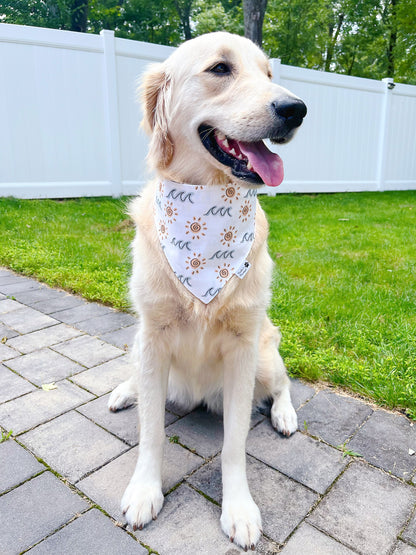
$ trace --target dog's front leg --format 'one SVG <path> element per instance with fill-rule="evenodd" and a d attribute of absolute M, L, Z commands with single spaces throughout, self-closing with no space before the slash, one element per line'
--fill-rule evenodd
<path fill-rule="evenodd" d="M 138 364 L 138 397 L 140 436 L 139 455 L 136 468 L 122 499 L 121 507 L 128 523 L 132 526 L 133 530 L 142 529 L 145 524 L 156 518 L 162 507 L 164 499 L 162 491 L 161 474 L 164 441 L 165 437 L 164 428 L 164 416 L 168 375 L 170 362 L 165 350 L 155 338 L 151 339 L 143 330 L 139 335 Z"/>
<path fill-rule="evenodd" d="M 223 498 L 221 521 L 222 529 L 230 538 L 245 549 L 249 548 L 254 549 L 261 535 L 261 518 L 259 510 L 250 493 L 246 475 L 246 456 L 245 449 L 251 414 L 257 356 L 257 348 L 252 345 L 245 345 L 238 343 L 226 356 L 224 362 L 224 443 L 222 453 Z"/>

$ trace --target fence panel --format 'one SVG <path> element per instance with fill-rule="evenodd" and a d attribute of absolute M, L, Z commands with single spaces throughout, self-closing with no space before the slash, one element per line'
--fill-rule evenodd
<path fill-rule="evenodd" d="M 0 195 L 30 198 L 136 194 L 148 178 L 145 161 L 148 141 L 139 127 L 141 113 L 136 98 L 136 82 L 149 63 L 162 61 L 172 52 L 172 48 L 117 38 L 112 31 L 103 31 L 99 36 L 0 23 Z M 416 86 L 392 85 L 386 80 L 380 82 L 281 65 L 278 60 L 273 60 L 275 79 L 305 100 L 309 112 L 295 140 L 291 144 L 275 147 L 285 163 L 285 182 L 277 189 L 267 189 L 268 194 L 290 192 L 326 192 L 416 188 Z"/>

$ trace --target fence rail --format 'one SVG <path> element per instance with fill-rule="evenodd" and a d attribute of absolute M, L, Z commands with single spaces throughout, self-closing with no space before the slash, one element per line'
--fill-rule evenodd
<path fill-rule="evenodd" d="M 112 31 L 102 31 L 99 36 L 40 28 L 0 24 L 0 195 L 24 198 L 53 198 L 131 194 L 137 193 L 148 178 L 145 162 L 147 139 L 139 129 L 140 109 L 135 99 L 136 82 L 149 63 L 162 61 L 174 50 L 169 47 L 116 38 Z M 285 179 L 281 187 L 267 192 L 323 192 L 408 189 L 416 189 L 416 86 L 392 83 L 391 78 L 378 81 L 328 73 L 283 65 L 273 59 L 275 80 L 304 99 L 308 107 L 308 115 L 295 140 L 278 149 L 285 163 Z"/>

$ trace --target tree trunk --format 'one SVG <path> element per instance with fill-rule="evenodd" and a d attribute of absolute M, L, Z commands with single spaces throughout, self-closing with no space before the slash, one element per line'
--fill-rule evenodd
<path fill-rule="evenodd" d="M 72 0 L 71 5 L 71 31 L 83 32 L 87 32 L 87 26 L 88 4 L 88 0 Z"/>
<path fill-rule="evenodd" d="M 397 40 L 397 25 L 396 16 L 397 18 L 396 10 L 397 0 L 391 0 L 391 9 L 389 25 L 390 29 L 389 41 L 387 51 L 387 77 L 394 78 L 395 72 L 395 54 L 394 52 Z"/>
<path fill-rule="evenodd" d="M 178 14 L 181 21 L 182 28 L 184 32 L 184 36 L 185 40 L 190 40 L 192 37 L 190 22 L 191 11 L 193 0 L 175 0 L 174 4 Z"/>
<path fill-rule="evenodd" d="M 250 39 L 260 47 L 262 43 L 262 31 L 264 18 L 267 5 L 267 0 L 243 0 L 244 22 L 245 36 Z"/>
<path fill-rule="evenodd" d="M 333 57 L 335 48 L 342 26 L 346 14 L 341 13 L 338 17 L 337 27 L 334 35 L 334 30 L 332 25 L 330 26 L 329 33 L 330 38 L 326 53 L 325 65 L 324 70 L 328 72 L 330 71 L 331 64 Z"/>

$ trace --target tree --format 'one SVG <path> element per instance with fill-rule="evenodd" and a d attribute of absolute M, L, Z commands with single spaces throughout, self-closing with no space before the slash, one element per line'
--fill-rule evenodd
<path fill-rule="evenodd" d="M 211 31 L 224 30 L 248 36 L 263 47 L 270 56 L 279 58 L 285 64 L 378 79 L 391 76 L 395 81 L 416 84 L 416 0 L 313 0 L 203 0 L 96 0 L 0 0 L 0 22 L 23 24 L 98 33 L 103 29 L 114 29 L 116 36 L 175 46 L 185 39 Z"/>
<path fill-rule="evenodd" d="M 88 3 L 88 0 L 72 0 L 70 5 L 71 17 L 71 30 L 79 32 L 86 32 L 87 30 Z"/>
<path fill-rule="evenodd" d="M 260 46 L 262 45 L 262 37 L 263 23 L 267 5 L 267 0 L 243 0 L 244 22 L 244 35 Z"/>

